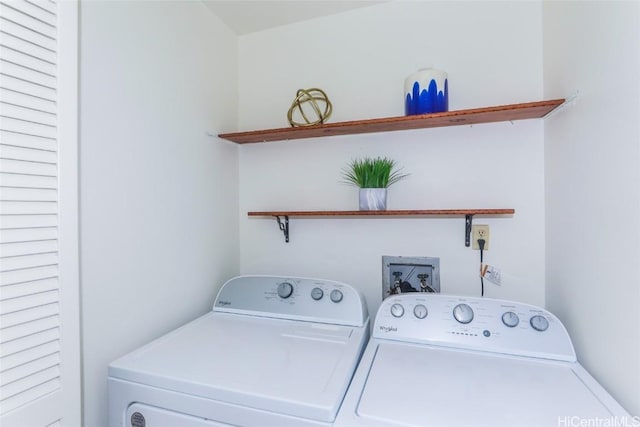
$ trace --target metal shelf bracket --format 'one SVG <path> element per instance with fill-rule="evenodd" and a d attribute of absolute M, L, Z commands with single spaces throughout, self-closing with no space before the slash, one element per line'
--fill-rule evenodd
<path fill-rule="evenodd" d="M 468 214 L 466 215 L 465 216 L 465 246 L 468 247 L 470 246 L 471 240 L 472 220 L 473 216 L 474 215 Z"/>
<path fill-rule="evenodd" d="M 284 215 L 284 223 L 281 221 L 280 216 L 275 216 L 279 229 L 282 231 L 285 237 L 285 242 L 289 244 L 289 217 L 288 215 Z"/>
<path fill-rule="evenodd" d="M 579 97 L 579 90 L 575 90 L 577 91 L 567 98 L 566 98 L 564 102 L 552 110 L 544 116 L 543 115 L 543 119 L 546 119 L 551 117 L 561 111 L 569 105 L 575 106 L 577 98 Z"/>

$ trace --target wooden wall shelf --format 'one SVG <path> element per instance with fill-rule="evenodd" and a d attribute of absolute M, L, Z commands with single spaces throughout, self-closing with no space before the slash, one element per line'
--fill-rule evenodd
<path fill-rule="evenodd" d="M 254 131 L 218 134 L 220 138 L 241 144 L 301 139 L 306 138 L 369 133 L 428 128 L 465 125 L 540 118 L 546 115 L 564 103 L 564 98 L 546 101 L 523 103 L 429 114 L 362 120 L 333 123 L 303 127 L 296 127 L 269 129 Z"/>
<path fill-rule="evenodd" d="M 446 210 L 403 210 L 363 211 L 359 210 L 351 211 L 258 211 L 248 212 L 248 216 L 253 217 L 287 216 L 294 217 L 358 217 L 381 216 L 403 216 L 407 217 L 424 216 L 447 216 L 452 217 L 468 215 L 514 215 L 515 209 L 448 209 Z"/>
<path fill-rule="evenodd" d="M 394 217 L 398 218 L 405 217 L 430 217 L 434 216 L 445 217 L 465 217 L 465 246 L 470 246 L 470 235 L 473 215 L 492 216 L 512 215 L 515 214 L 515 209 L 449 209 L 447 210 L 396 210 L 374 211 L 264 211 L 258 211 L 248 212 L 248 217 L 274 217 L 276 220 L 280 229 L 284 234 L 286 242 L 289 242 L 289 217 L 352 217 Z M 284 222 L 280 219 L 284 217 Z"/>

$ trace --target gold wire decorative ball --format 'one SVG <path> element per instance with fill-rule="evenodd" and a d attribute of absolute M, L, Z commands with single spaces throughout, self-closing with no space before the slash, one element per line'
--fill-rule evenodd
<path fill-rule="evenodd" d="M 311 125 L 324 124 L 330 116 L 332 112 L 332 105 L 328 97 L 324 91 L 318 88 L 312 88 L 308 89 L 298 89 L 296 97 L 292 103 L 287 115 L 288 120 L 292 127 L 311 126 Z M 325 103 L 322 110 L 319 104 Z M 305 121 L 303 123 L 300 119 Z M 309 116 L 313 119 L 312 121 Z"/>

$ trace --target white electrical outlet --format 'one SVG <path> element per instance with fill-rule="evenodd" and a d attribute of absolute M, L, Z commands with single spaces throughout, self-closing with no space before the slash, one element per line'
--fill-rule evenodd
<path fill-rule="evenodd" d="M 485 241 L 484 250 L 488 250 L 489 246 L 490 236 L 489 225 L 472 225 L 472 231 L 471 235 L 472 239 L 472 249 L 476 250 L 480 250 L 478 243 L 478 239 L 484 239 Z"/>
<path fill-rule="evenodd" d="M 484 275 L 484 278 L 493 283 L 497 285 L 501 285 L 501 273 L 500 269 L 490 265 L 487 265 L 486 268 Z"/>

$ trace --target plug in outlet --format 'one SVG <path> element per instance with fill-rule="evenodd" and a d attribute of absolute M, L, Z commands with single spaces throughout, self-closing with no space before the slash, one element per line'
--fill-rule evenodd
<path fill-rule="evenodd" d="M 485 244 L 484 249 L 485 251 L 489 249 L 490 238 L 489 225 L 472 225 L 472 249 L 476 250 L 480 250 L 478 243 L 478 239 L 485 239 Z"/>

